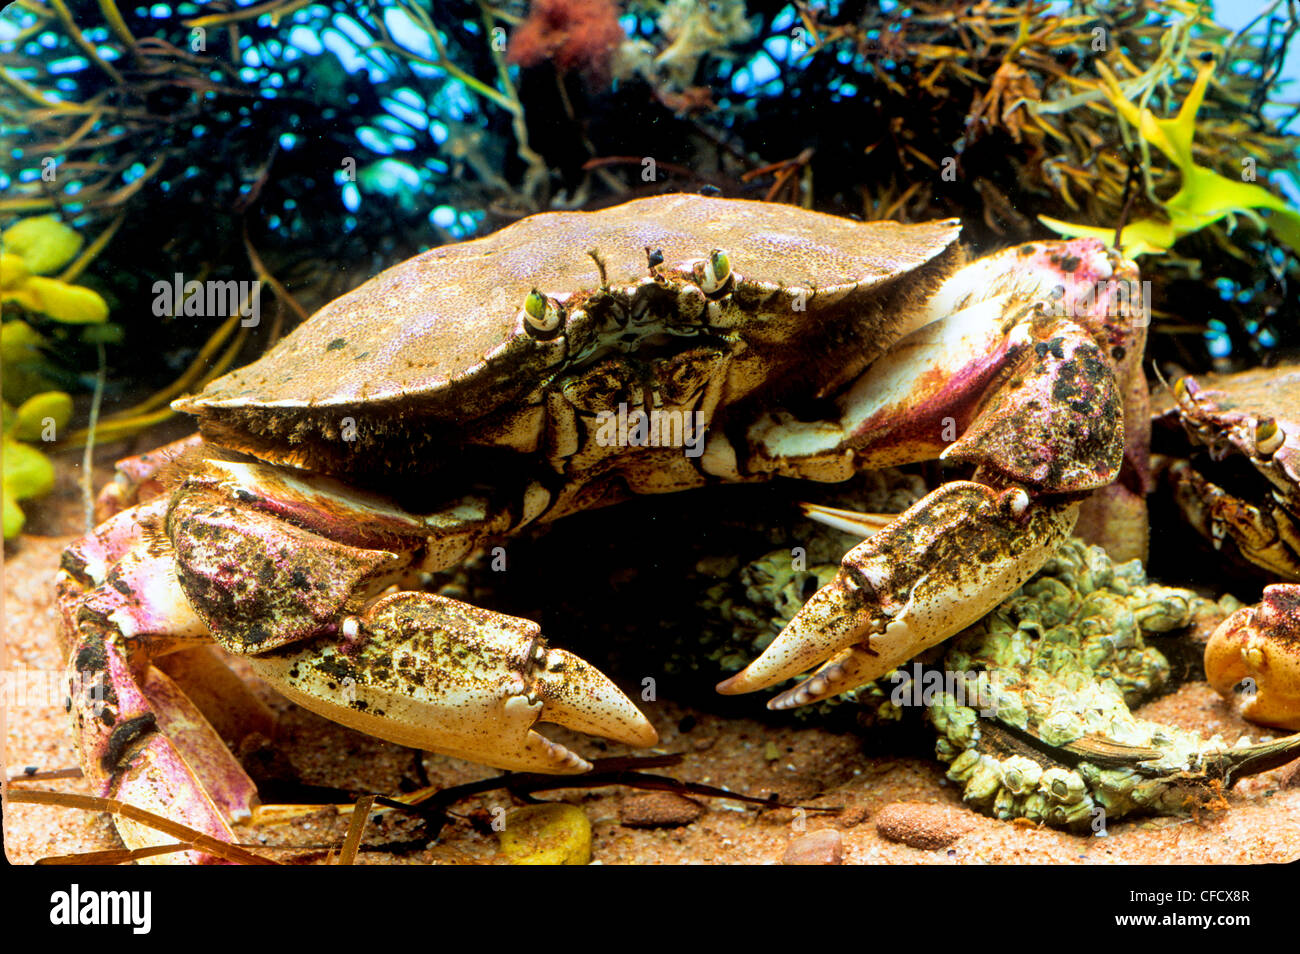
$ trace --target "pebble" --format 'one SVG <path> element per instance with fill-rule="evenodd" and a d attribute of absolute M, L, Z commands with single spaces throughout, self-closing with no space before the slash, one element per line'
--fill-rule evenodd
<path fill-rule="evenodd" d="M 565 803 L 551 803 L 525 807 L 511 812 L 506 816 L 504 828 L 498 834 L 501 851 L 509 863 L 524 865 L 586 865 L 592 859 L 592 837 L 591 824 L 585 813 L 577 806 Z"/>
<path fill-rule="evenodd" d="M 1300 788 L 1300 759 L 1297 759 L 1284 768 L 1281 774 L 1279 787 L 1283 789 L 1293 788 Z"/>
<path fill-rule="evenodd" d="M 635 828 L 660 828 L 684 826 L 693 822 L 705 812 L 704 807 L 691 799 L 672 792 L 652 792 L 627 796 L 622 799 L 619 808 L 620 825 Z"/>
<path fill-rule="evenodd" d="M 947 847 L 974 827 L 974 821 L 955 808 L 939 804 L 918 802 L 896 802 L 885 805 L 875 816 L 875 828 L 883 838 L 923 850 L 933 851 Z"/>
<path fill-rule="evenodd" d="M 837 823 L 841 828 L 848 828 L 856 826 L 866 820 L 868 813 L 867 809 L 861 806 L 850 806 L 843 809 L 838 816 Z"/>
<path fill-rule="evenodd" d="M 799 836 L 790 842 L 782 858 L 782 865 L 841 865 L 843 860 L 842 833 L 833 829 L 826 829 Z"/>

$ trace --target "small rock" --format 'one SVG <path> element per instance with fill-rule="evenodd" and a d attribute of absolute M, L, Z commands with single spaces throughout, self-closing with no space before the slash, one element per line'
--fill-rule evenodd
<path fill-rule="evenodd" d="M 842 865 L 842 837 L 839 831 L 832 829 L 826 829 L 803 835 L 792 840 L 787 847 L 782 859 L 782 865 Z"/>
<path fill-rule="evenodd" d="M 584 812 L 577 806 L 565 803 L 551 803 L 525 807 L 511 812 L 506 816 L 504 829 L 498 834 L 501 850 L 510 864 L 531 865 L 586 865 L 592 860 L 592 835 L 590 822 Z"/>
<path fill-rule="evenodd" d="M 1283 789 L 1292 788 L 1300 788 L 1300 758 L 1286 766 L 1280 774 L 1279 787 Z"/>
<path fill-rule="evenodd" d="M 974 822 L 958 810 L 939 804 L 916 802 L 895 802 L 885 806 L 875 815 L 875 827 L 879 834 L 886 839 L 924 850 L 938 850 L 949 846 L 974 826 Z"/>
<path fill-rule="evenodd" d="M 837 820 L 839 827 L 844 828 L 851 828 L 861 823 L 866 819 L 868 814 L 867 809 L 861 806 L 850 806 L 843 809 L 840 813 Z"/>
<path fill-rule="evenodd" d="M 649 828 L 676 827 L 691 824 L 704 813 L 704 807 L 693 800 L 672 792 L 652 792 L 624 797 L 619 808 L 620 823 L 624 826 L 635 828 Z"/>

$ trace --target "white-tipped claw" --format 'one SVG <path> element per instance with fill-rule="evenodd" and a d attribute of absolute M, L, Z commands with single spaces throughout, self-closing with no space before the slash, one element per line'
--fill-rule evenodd
<path fill-rule="evenodd" d="M 609 678 L 581 658 L 562 649 L 548 648 L 540 661 L 535 675 L 536 693 L 544 701 L 540 720 L 557 724 L 576 731 L 597 735 L 637 747 L 647 747 L 658 743 L 657 732 L 643 714 Z"/>
<path fill-rule="evenodd" d="M 804 515 L 815 521 L 842 531 L 858 535 L 865 539 L 888 525 L 897 518 L 899 514 L 867 513 L 803 502 L 799 504 Z"/>
<path fill-rule="evenodd" d="M 315 645 L 250 658 L 253 668 L 285 695 L 307 708 L 376 737 L 509 770 L 564 774 L 588 772 L 591 763 L 533 729 L 540 720 L 637 746 L 652 746 L 659 737 L 644 715 L 606 676 L 574 654 L 547 647 L 536 624 L 427 593 L 399 592 L 378 599 L 358 620 L 353 638 L 341 647 Z"/>

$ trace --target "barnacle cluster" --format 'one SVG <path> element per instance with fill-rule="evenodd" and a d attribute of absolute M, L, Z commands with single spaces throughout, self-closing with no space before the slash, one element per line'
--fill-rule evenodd
<path fill-rule="evenodd" d="M 1187 627 L 1198 613 L 1216 610 L 1216 605 L 1190 591 L 1149 583 L 1139 561 L 1114 564 L 1102 549 L 1073 539 L 1021 590 L 951 643 L 942 663 L 948 671 L 962 673 L 976 684 L 964 694 L 977 705 L 964 705 L 947 692 L 926 713 L 939 734 L 935 754 L 949 764 L 948 777 L 962 785 L 964 801 L 1001 819 L 1022 818 L 1061 826 L 1084 827 L 1139 811 L 1174 813 L 1184 810 L 1198 783 L 1208 783 L 1207 764 L 1233 747 L 1218 736 L 1205 740 L 1197 733 L 1137 718 L 1129 708 L 1158 692 L 1169 682 L 1169 663 L 1149 639 Z"/>
<path fill-rule="evenodd" d="M 854 706 L 861 725 L 900 720 L 916 705 L 937 734 L 935 750 L 969 805 L 1003 820 L 1021 818 L 1062 827 L 1100 830 L 1104 823 L 1134 813 L 1174 814 L 1206 802 L 1216 785 L 1260 748 L 1138 718 L 1132 708 L 1171 687 L 1171 668 L 1158 640 L 1175 638 L 1201 615 L 1229 613 L 1240 604 L 1229 595 L 1216 603 L 1189 590 L 1150 583 L 1140 562 L 1114 563 L 1103 549 L 1072 538 L 1031 580 L 980 622 L 931 653 L 926 664 L 914 663 L 839 698 L 797 711 L 795 715 L 823 717 L 837 706 Z M 808 561 L 804 565 L 786 549 L 769 551 L 708 588 L 701 602 L 718 622 L 709 628 L 702 655 L 725 671 L 735 671 L 771 641 L 814 590 L 830 580 L 851 537 L 823 526 L 800 536 Z"/>

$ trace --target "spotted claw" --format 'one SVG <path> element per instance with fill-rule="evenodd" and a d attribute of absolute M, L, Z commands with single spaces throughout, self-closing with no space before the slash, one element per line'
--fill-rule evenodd
<path fill-rule="evenodd" d="M 606 676 L 576 655 L 546 645 L 536 624 L 423 592 L 398 592 L 380 599 L 361 615 L 344 619 L 339 637 L 323 644 L 293 645 L 249 659 L 254 669 L 281 692 L 304 707 L 363 732 L 407 746 L 444 753 L 504 769 L 567 774 L 589 771 L 591 763 L 532 729 L 540 720 L 637 746 L 655 745 L 658 734 L 636 707 Z"/>
<path fill-rule="evenodd" d="M 853 689 L 881 676 L 927 648 L 943 641 L 979 619 L 1036 572 L 1072 530 L 1078 505 L 1036 503 L 1019 487 L 1000 491 L 975 482 L 955 481 L 940 487 L 847 554 L 836 577 L 809 600 L 762 655 L 741 672 L 718 685 L 718 691 L 730 694 L 761 690 L 819 665 L 811 677 L 769 701 L 769 708 L 782 709 L 812 703 Z"/>

